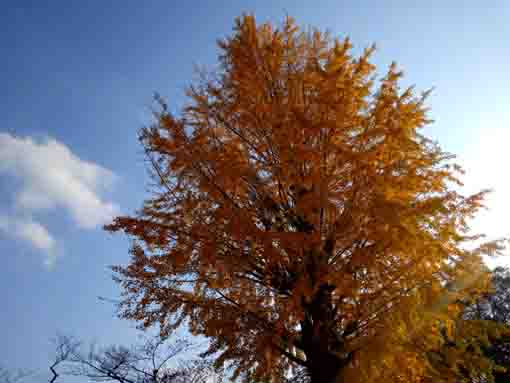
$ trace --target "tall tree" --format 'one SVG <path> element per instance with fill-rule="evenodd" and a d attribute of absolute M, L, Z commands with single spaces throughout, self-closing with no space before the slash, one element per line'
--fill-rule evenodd
<path fill-rule="evenodd" d="M 314 383 L 336 380 L 385 378 L 409 382 L 425 374 L 427 365 L 415 347 L 417 339 L 431 347 L 440 339 L 437 322 L 450 329 L 459 297 L 475 297 L 489 282 L 479 254 L 500 249 L 500 242 L 491 242 L 469 251 L 467 244 L 478 237 L 468 235 L 468 220 L 481 207 L 485 191 L 465 197 L 456 190 L 462 170 L 452 162 L 453 157 L 419 131 L 430 122 L 424 104 L 428 91 L 416 96 L 412 88 L 399 89 L 400 72 L 394 63 L 378 82 L 369 59 L 375 47 L 366 48 L 359 58 L 351 56 L 349 39 L 341 41 L 317 30 L 302 32 L 289 17 L 278 29 L 269 24 L 257 25 L 252 15 L 237 18 L 233 35 L 220 41 L 219 69 L 211 74 L 204 73 L 187 91 L 190 101 L 177 118 L 160 98 L 153 125 L 141 130 L 140 137 L 155 181 L 154 192 L 137 215 L 118 217 L 105 229 L 126 232 L 133 240 L 130 264 L 112 268 L 125 296 L 120 306 L 121 316 L 142 322 L 144 327 L 159 324 L 163 337 L 185 321 L 192 332 L 211 339 L 209 354 L 217 355 L 217 366 L 226 362 L 247 378 L 279 376 L 293 366 L 305 367 Z"/>

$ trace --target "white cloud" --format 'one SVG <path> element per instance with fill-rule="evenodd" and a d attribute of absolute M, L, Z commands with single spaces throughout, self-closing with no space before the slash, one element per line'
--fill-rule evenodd
<path fill-rule="evenodd" d="M 109 221 L 111 217 L 117 213 L 117 206 L 100 198 L 99 193 L 110 187 L 115 179 L 114 174 L 107 169 L 96 164 L 82 160 L 75 155 L 63 144 L 53 139 L 49 139 L 44 142 L 36 142 L 32 139 L 16 137 L 6 133 L 0 133 L 0 172 L 17 178 L 22 181 L 22 188 L 16 196 L 16 203 L 19 208 L 31 211 L 54 208 L 66 208 L 76 223 L 83 228 L 91 228 Z"/>
<path fill-rule="evenodd" d="M 56 241 L 50 234 L 46 228 L 39 223 L 30 218 L 24 218 L 26 219 L 9 217 L 5 215 L 0 215 L 0 231 L 11 237 L 29 242 L 32 246 L 38 250 L 44 251 L 46 255 L 45 264 L 50 266 L 54 263 L 55 257 L 55 249 Z"/>
<path fill-rule="evenodd" d="M 29 137 L 19 137 L 6 133 L 0 133 L 0 176 L 7 176 L 19 181 L 20 188 L 15 192 L 13 214 L 0 214 L 0 230 L 11 237 L 27 241 L 35 248 L 44 252 L 48 255 L 46 262 L 49 266 L 54 262 L 56 241 L 42 224 L 31 218 L 38 211 L 52 209 L 56 212 L 65 211 L 79 227 L 89 229 L 96 227 L 109 221 L 118 213 L 118 207 L 111 202 L 105 200 L 99 195 L 111 187 L 116 177 L 111 171 L 94 163 L 80 159 L 65 145 L 51 138 L 41 141 L 36 141 Z"/>

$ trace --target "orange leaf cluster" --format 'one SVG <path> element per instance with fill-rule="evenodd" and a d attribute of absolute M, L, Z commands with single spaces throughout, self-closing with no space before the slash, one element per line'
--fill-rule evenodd
<path fill-rule="evenodd" d="M 211 338 L 210 354 L 218 353 L 217 364 L 230 363 L 247 378 L 276 375 L 296 364 L 306 367 L 314 381 L 326 381 L 372 361 L 357 378 L 399 370 L 402 381 L 420 381 L 427 364 L 409 346 L 435 323 L 450 324 L 458 297 L 475 296 L 487 286 L 486 272 L 479 263 L 482 249 L 466 250 L 465 244 L 476 238 L 467 235 L 467 221 L 481 206 L 485 192 L 466 198 L 455 190 L 461 170 L 450 162 L 453 157 L 419 132 L 429 121 L 424 103 L 428 91 L 416 97 L 412 87 L 401 91 L 398 82 L 402 74 L 393 63 L 380 81 L 376 79 L 370 57 L 375 47 L 367 48 L 360 57 L 350 56 L 350 40 L 335 40 L 317 30 L 302 32 L 289 17 L 278 30 L 268 24 L 256 25 L 253 16 L 238 19 L 232 36 L 220 41 L 220 69 L 214 74 L 201 73 L 200 81 L 188 89 L 189 102 L 179 118 L 172 115 L 162 101 L 154 125 L 141 131 L 140 139 L 150 161 L 157 186 L 138 214 L 132 217 L 119 217 L 106 229 L 125 232 L 135 239 L 130 265 L 114 268 L 124 289 L 123 316 L 151 325 L 158 323 L 164 336 L 186 320 L 192 332 Z M 432 348 L 439 338 L 422 339 Z M 391 356 L 391 349 L 401 351 L 402 359 Z"/>

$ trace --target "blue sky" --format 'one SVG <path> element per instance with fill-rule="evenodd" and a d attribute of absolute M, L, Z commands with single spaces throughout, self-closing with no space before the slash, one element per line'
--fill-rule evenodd
<path fill-rule="evenodd" d="M 191 2 L 163 1 L 6 1 L 2 2 L 0 14 L 0 116 L 0 250 L 2 265 L 0 272 L 0 292 L 4 298 L 0 319 L 0 366 L 44 368 L 52 354 L 49 338 L 58 331 L 77 335 L 86 340 L 95 339 L 102 343 L 132 343 L 137 333 L 133 324 L 115 318 L 113 305 L 98 301 L 97 296 L 116 298 L 119 290 L 111 280 L 107 266 L 128 261 L 126 238 L 108 236 L 100 228 L 112 213 L 134 211 L 146 197 L 143 158 L 135 136 L 138 129 L 148 121 L 148 110 L 154 90 L 160 92 L 174 109 L 184 102 L 183 89 L 191 81 L 195 64 L 212 66 L 216 61 L 216 39 L 230 34 L 234 18 L 244 12 L 254 12 L 259 21 L 281 22 L 286 14 L 295 17 L 299 25 L 327 28 L 336 36 L 350 36 L 357 52 L 374 42 L 379 46 L 374 58 L 381 75 L 393 59 L 406 73 L 405 83 L 421 89 L 436 87 L 429 101 L 434 122 L 427 134 L 438 139 L 445 149 L 459 155 L 460 161 L 467 167 L 466 188 L 472 191 L 485 186 L 497 189 L 489 201 L 491 210 L 478 218 L 474 225 L 492 236 L 509 235 L 507 220 L 510 210 L 506 198 L 510 191 L 506 166 L 510 116 L 508 104 L 510 49 L 510 6 L 507 2 L 451 1 L 410 2 L 406 1 L 213 1 Z"/>

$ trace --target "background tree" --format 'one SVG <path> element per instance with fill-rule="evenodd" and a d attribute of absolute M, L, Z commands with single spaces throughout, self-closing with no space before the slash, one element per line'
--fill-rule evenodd
<path fill-rule="evenodd" d="M 485 322 L 488 327 L 492 328 L 494 334 L 492 337 L 488 336 L 488 342 L 480 345 L 480 351 L 496 365 L 504 368 L 494 370 L 493 374 L 496 383 L 510 382 L 510 278 L 510 269 L 503 267 L 498 267 L 492 271 L 492 291 L 488 292 L 475 303 L 467 308 L 464 317 L 468 320 Z"/>
<path fill-rule="evenodd" d="M 431 382 L 435 382 L 440 377 L 451 376 L 453 381 L 474 383 L 483 382 L 493 382 L 497 383 L 508 382 L 510 377 L 507 367 L 510 366 L 510 296 L 508 289 L 510 285 L 510 274 L 508 269 L 499 267 L 492 271 L 492 288 L 474 302 L 464 302 L 467 306 L 457 319 L 457 325 L 454 332 L 447 333 L 443 327 L 441 331 L 442 336 L 440 349 L 422 351 L 428 357 L 434 372 L 431 377 Z"/>
<path fill-rule="evenodd" d="M 465 312 L 465 318 L 470 319 L 475 319 L 486 320 L 500 323 L 510 325 L 510 269 L 505 267 L 496 267 L 491 274 L 492 289 L 486 293 L 476 301 L 476 303 L 468 307 Z"/>
<path fill-rule="evenodd" d="M 438 347 L 441 325 L 451 331 L 461 307 L 456 303 L 461 296 L 473 299 L 488 286 L 488 275 L 479 254 L 501 249 L 497 240 L 469 251 L 465 245 L 478 237 L 468 235 L 468 221 L 481 206 L 485 191 L 466 197 L 455 189 L 462 171 L 440 147 L 418 131 L 429 122 L 424 104 L 428 91 L 416 97 L 412 88 L 401 90 L 398 85 L 401 74 L 393 63 L 378 83 L 369 59 L 375 47 L 369 47 L 357 58 L 350 55 L 350 40 L 339 41 L 317 30 L 302 33 L 289 17 L 278 30 L 267 24 L 256 25 L 254 18 L 247 15 L 236 20 L 233 35 L 220 41 L 219 69 L 213 74 L 205 74 L 187 90 L 190 101 L 177 118 L 160 98 L 153 126 L 142 129 L 140 136 L 155 182 L 153 194 L 135 216 L 118 217 L 105 229 L 126 232 L 133 240 L 130 264 L 113 268 L 125 295 L 120 307 L 122 317 L 137 320 L 147 327 L 158 324 L 164 337 L 185 321 L 193 334 L 202 334 L 211 340 L 207 355 L 217 355 L 216 365 L 228 364 L 246 379 L 279 376 L 293 366 L 305 367 L 313 383 L 337 380 L 410 381 L 422 379 L 429 365 L 414 340 L 419 339 L 424 347 Z"/>
<path fill-rule="evenodd" d="M 146 383 L 219 383 L 223 381 L 222 375 L 214 371 L 209 360 L 198 358 L 193 358 L 190 354 L 193 345 L 184 339 L 180 339 L 170 342 L 149 338 L 142 344 L 130 347 L 118 346 L 112 346 L 98 349 L 92 345 L 87 353 L 83 351 L 82 343 L 71 337 L 65 336 L 58 336 L 55 340 L 56 350 L 55 359 L 50 368 L 52 375 L 49 382 L 58 382 L 61 376 L 75 376 L 84 378 L 91 382 Z"/>
<path fill-rule="evenodd" d="M 485 295 L 483 299 L 479 300 L 476 305 L 472 308 L 472 312 L 466 314 L 476 319 L 484 320 L 496 323 L 499 327 L 503 326 L 502 335 L 489 343 L 488 347 L 484 349 L 485 354 L 498 365 L 506 367 L 506 371 L 499 371 L 494 374 L 496 383 L 510 382 L 510 269 L 501 267 L 497 267 L 493 272 L 492 277 L 493 291 Z"/>

